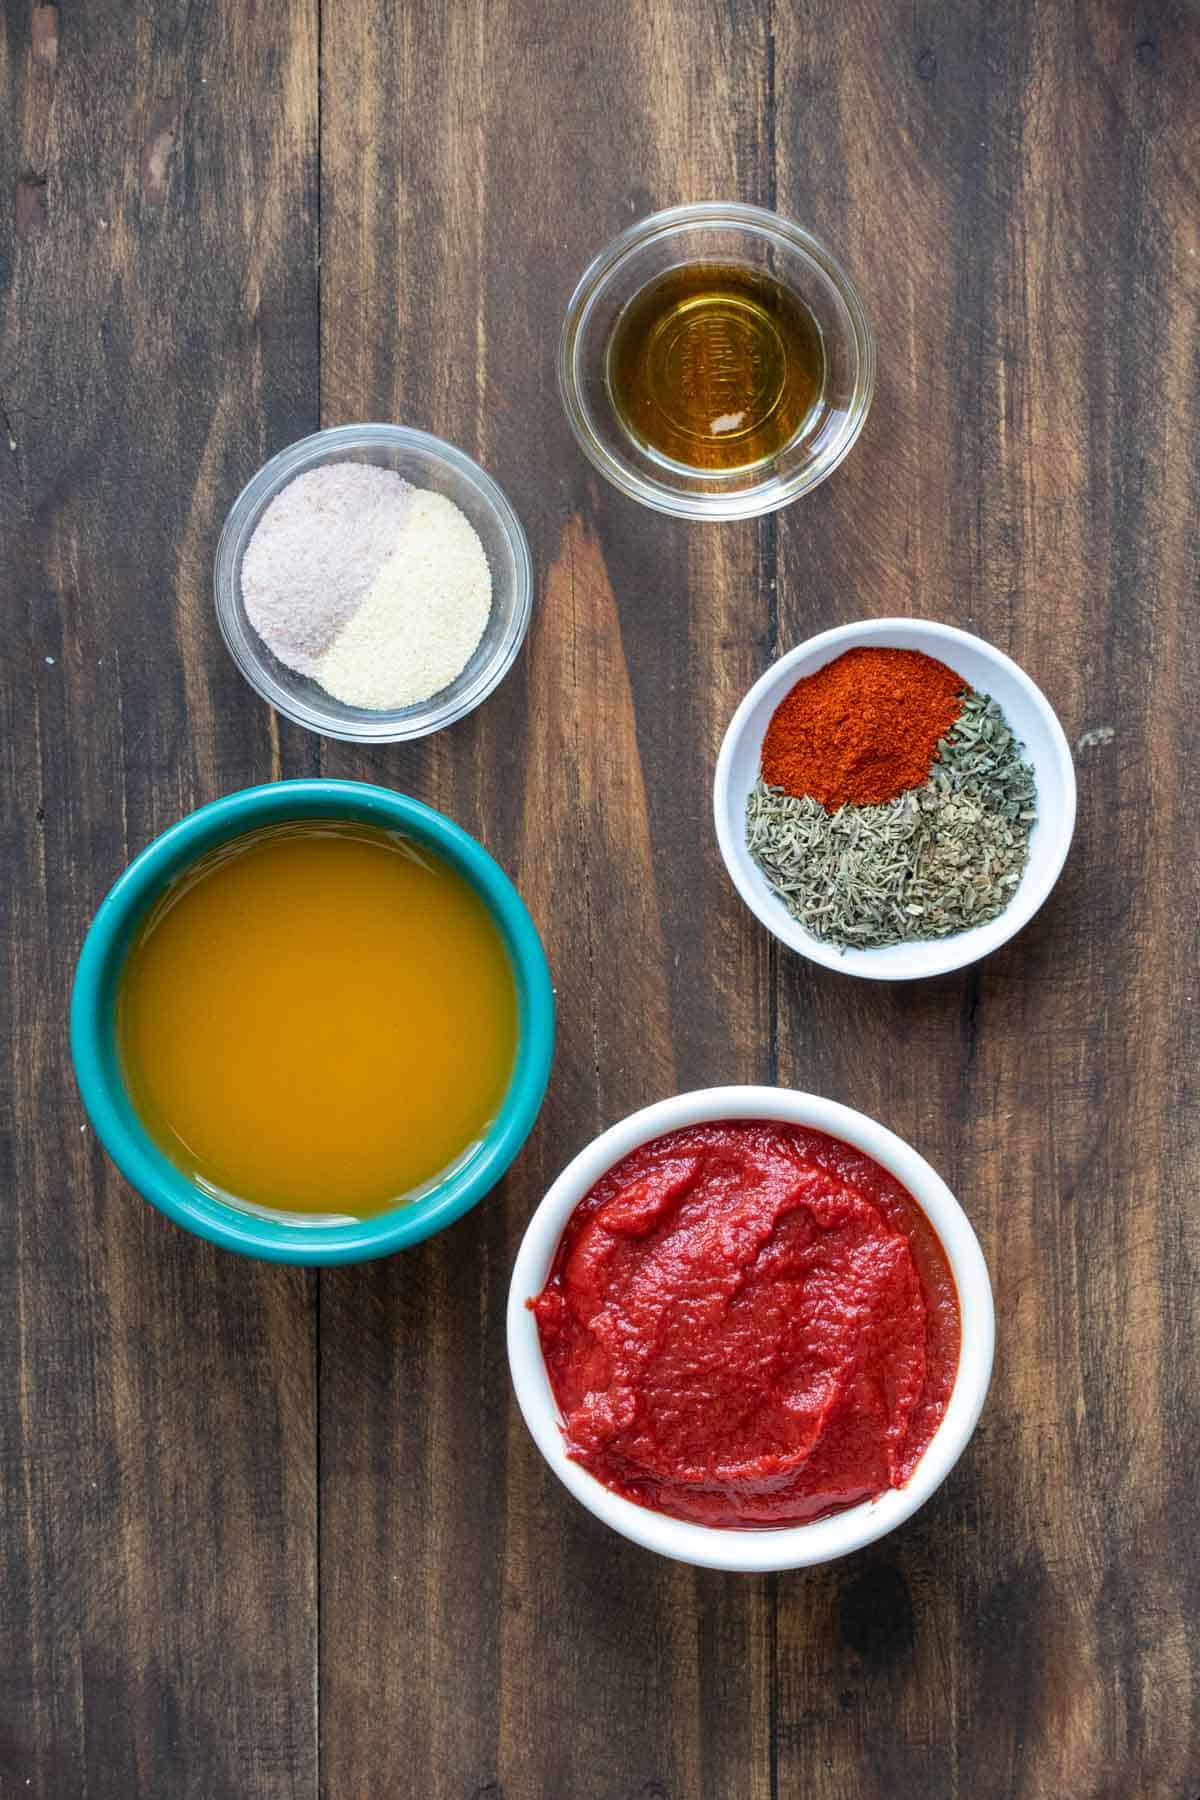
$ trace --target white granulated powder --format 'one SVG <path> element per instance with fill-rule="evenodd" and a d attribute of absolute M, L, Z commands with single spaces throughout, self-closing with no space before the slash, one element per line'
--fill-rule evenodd
<path fill-rule="evenodd" d="M 241 582 L 246 614 L 253 628 L 280 660 L 300 673 L 316 676 L 319 659 L 363 600 L 396 545 L 415 490 L 393 471 L 362 463 L 332 463 L 301 474 L 288 484 L 266 508 L 243 555 Z"/>
<path fill-rule="evenodd" d="M 444 496 L 425 490 L 413 490 L 393 549 L 357 610 L 347 620 L 315 667 L 314 676 L 329 693 L 344 703 L 374 710 L 394 709 L 424 701 L 443 689 L 462 671 L 481 640 L 491 609 L 491 577 L 486 555 L 477 533 L 460 509 Z"/>

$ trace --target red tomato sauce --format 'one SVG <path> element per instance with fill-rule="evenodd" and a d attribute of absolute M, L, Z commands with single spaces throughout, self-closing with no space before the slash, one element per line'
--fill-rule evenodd
<path fill-rule="evenodd" d="M 957 1293 L 941 1242 L 909 1191 L 869 1156 L 823 1133 L 768 1122 L 731 1121 L 698 1125 L 664 1136 L 633 1151 L 598 1181 L 569 1218 L 543 1291 L 530 1302 L 570 1455 L 611 1489 L 651 1509 L 708 1525 L 778 1527 L 804 1523 L 905 1484 L 944 1416 L 957 1369 L 961 1334 Z"/>

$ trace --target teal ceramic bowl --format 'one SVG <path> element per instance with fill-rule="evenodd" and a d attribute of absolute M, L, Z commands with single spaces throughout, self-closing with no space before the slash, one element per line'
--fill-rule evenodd
<path fill-rule="evenodd" d="M 548 966 L 536 927 L 511 881 L 487 852 L 454 822 L 419 802 L 376 786 L 332 779 L 278 782 L 237 792 L 192 812 L 149 845 L 110 889 L 90 928 L 77 966 L 71 1008 L 71 1046 L 80 1092 L 97 1134 L 120 1171 L 143 1196 L 185 1229 L 241 1254 L 290 1264 L 323 1265 L 360 1261 L 390 1253 L 432 1235 L 471 1209 L 503 1175 L 532 1129 L 549 1078 L 554 1036 L 554 1002 Z M 115 999 L 125 954 L 141 920 L 166 886 L 207 851 L 261 826 L 314 818 L 354 820 L 400 833 L 439 855 L 471 883 L 488 906 L 508 949 L 518 992 L 518 1045 L 513 1076 L 500 1111 L 474 1153 L 431 1189 L 403 1206 L 361 1221 L 301 1225 L 226 1205 L 206 1194 L 160 1152 L 143 1128 L 127 1096 L 120 1073 L 115 1038 Z"/>

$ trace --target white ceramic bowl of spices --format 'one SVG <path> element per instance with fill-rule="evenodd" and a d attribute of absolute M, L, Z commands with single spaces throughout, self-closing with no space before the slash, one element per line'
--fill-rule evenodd
<path fill-rule="evenodd" d="M 1045 695 L 1011 659 L 976 636 L 943 624 L 909 619 L 866 620 L 818 634 L 779 659 L 748 692 L 728 726 L 713 782 L 715 823 L 721 853 L 737 891 L 762 924 L 787 946 L 821 965 L 871 979 L 904 980 L 941 974 L 974 962 L 1006 942 L 1031 919 L 1055 885 L 1073 837 L 1076 781 L 1067 739 Z"/>
<path fill-rule="evenodd" d="M 284 716 L 325 736 L 353 741 L 388 742 L 422 737 L 463 717 L 490 694 L 513 663 L 529 626 L 532 592 L 531 562 L 523 528 L 502 490 L 468 455 L 430 434 L 390 424 L 360 424 L 321 431 L 286 448 L 261 468 L 233 503 L 219 543 L 213 577 L 218 620 L 227 645 L 246 680 Z"/>

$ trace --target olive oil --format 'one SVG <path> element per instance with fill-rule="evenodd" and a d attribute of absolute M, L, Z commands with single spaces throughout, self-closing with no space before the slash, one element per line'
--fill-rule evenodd
<path fill-rule="evenodd" d="M 617 319 L 608 353 L 608 381 L 614 407 L 632 438 L 657 457 L 693 470 L 730 472 L 766 462 L 798 435 L 819 402 L 826 369 L 819 325 L 805 304 L 766 271 L 736 264 L 695 263 L 668 270 L 634 296 Z"/>
<path fill-rule="evenodd" d="M 117 1036 L 125 1088 L 145 1128 L 169 1160 L 219 1199 L 291 1214 L 363 1217 L 389 1208 L 441 1174 L 478 1140 L 500 1108 L 514 1065 L 517 1029 L 516 983 L 499 930 L 473 886 L 437 856 L 381 829 L 349 822 L 310 821 L 257 830 L 203 858 L 165 893 L 136 934 L 123 967 L 117 998 Z"/>

